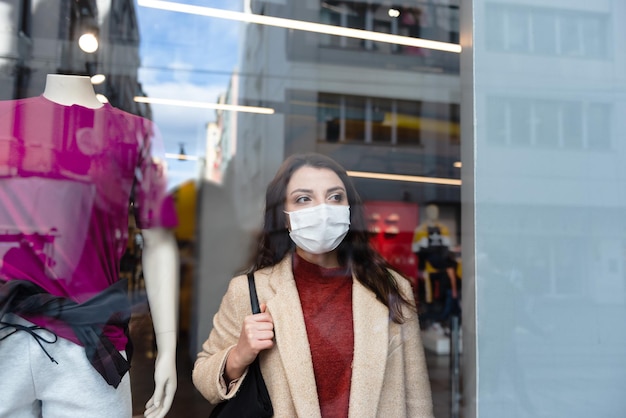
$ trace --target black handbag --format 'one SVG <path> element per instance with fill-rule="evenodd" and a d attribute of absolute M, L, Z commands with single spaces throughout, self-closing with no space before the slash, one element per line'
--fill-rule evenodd
<path fill-rule="evenodd" d="M 217 404 L 212 411 L 209 418 L 270 418 L 274 415 L 272 403 L 260 369 L 258 356 L 249 366 L 247 375 L 241 385 L 239 390 L 235 396 L 229 400 Z M 253 273 L 248 273 L 248 281 L 250 293 L 250 298 L 253 314 L 260 313 L 260 307 L 258 301 Z"/>

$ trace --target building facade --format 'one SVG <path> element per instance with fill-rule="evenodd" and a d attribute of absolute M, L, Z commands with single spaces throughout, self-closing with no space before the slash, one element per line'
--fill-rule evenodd
<path fill-rule="evenodd" d="M 150 118 L 151 114 L 149 106 L 134 102 L 133 97 L 143 95 L 137 73 L 140 65 L 139 54 L 139 33 L 134 2 L 130 0 L 82 0 L 78 1 L 62 0 L 7 0 L 0 3 L 0 20 L 5 32 L 1 38 L 0 63 L 0 94 L 3 100 L 38 96 L 44 91 L 46 74 L 59 74 L 93 76 L 98 74 L 106 76 L 104 81 L 94 87 L 97 93 L 104 95 L 113 106 L 138 115 Z M 79 38 L 86 33 L 92 33 L 98 41 L 98 49 L 92 53 L 84 52 L 79 45 Z"/>

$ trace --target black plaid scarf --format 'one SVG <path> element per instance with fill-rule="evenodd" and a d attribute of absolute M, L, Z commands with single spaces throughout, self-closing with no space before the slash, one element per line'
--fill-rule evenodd
<path fill-rule="evenodd" d="M 131 310 L 127 294 L 127 280 L 120 280 L 84 303 L 77 303 L 67 298 L 52 295 L 36 284 L 23 280 L 11 280 L 6 282 L 0 281 L 0 319 L 7 313 L 31 315 L 40 315 L 60 320 L 71 327 L 79 341 L 84 345 L 86 355 L 91 364 L 111 386 L 117 388 L 122 378 L 129 369 L 132 352 L 132 345 L 129 338 L 126 350 L 128 361 L 123 357 L 108 338 L 103 333 L 103 326 L 108 325 L 118 326 L 124 329 L 127 337 Z M 36 334 L 35 330 L 41 330 L 41 327 L 25 327 L 4 322 L 0 324 L 6 328 L 11 327 L 15 330 L 3 339 L 18 331 L 28 331 L 36 340 L 51 360 L 56 362 L 46 351 L 41 342 L 53 343 L 57 340 L 49 341 Z"/>

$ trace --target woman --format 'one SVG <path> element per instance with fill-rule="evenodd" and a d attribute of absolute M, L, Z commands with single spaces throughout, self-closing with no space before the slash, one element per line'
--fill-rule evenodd
<path fill-rule="evenodd" d="M 245 376 L 247 366 L 258 356 L 276 417 L 432 417 L 432 400 L 410 283 L 392 269 L 369 244 L 360 199 L 345 170 L 330 158 L 317 154 L 290 156 L 282 165 L 267 189 L 264 227 L 254 266 L 257 290 L 262 312 L 251 316 L 247 279 L 245 275 L 233 279 L 214 319 L 214 327 L 195 363 L 193 377 L 195 386 L 213 404 L 235 396 Z"/>

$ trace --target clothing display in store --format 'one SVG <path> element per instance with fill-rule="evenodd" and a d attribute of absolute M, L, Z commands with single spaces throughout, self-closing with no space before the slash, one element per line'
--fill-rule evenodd
<path fill-rule="evenodd" d="M 412 251 L 418 256 L 418 269 L 424 284 L 424 301 L 426 305 L 426 311 L 422 318 L 425 324 L 432 321 L 437 322 L 447 319 L 452 311 L 452 305 L 457 311 L 458 301 L 456 266 L 456 262 L 450 249 L 451 242 L 448 227 L 439 220 L 439 208 L 433 204 L 428 204 L 424 210 L 425 220 L 415 230 L 412 246 Z"/>
<path fill-rule="evenodd" d="M 29 334 L 33 339 L 25 344 L 39 344 L 42 355 L 55 362 L 56 340 L 62 339 L 84 347 L 86 356 L 105 384 L 122 391 L 130 391 L 128 376 L 130 349 L 127 330 L 130 313 L 125 286 L 119 282 L 119 266 L 127 245 L 130 210 L 141 229 L 167 230 L 178 224 L 173 202 L 167 194 L 164 161 L 155 151 L 160 146 L 157 128 L 149 120 L 98 102 L 88 77 L 49 75 L 43 96 L 0 102 L 0 294 L 6 296 L 0 309 L 0 362 L 12 350 L 19 350 L 17 334 Z M 0 387 L 3 394 L 11 393 L 34 381 L 33 400 L 22 394 L 21 405 L 0 404 L 0 416 L 10 416 L 24 410 L 46 407 L 48 401 L 37 377 L 10 374 L 10 367 L 3 367 L 0 376 Z M 161 249 L 154 245 L 152 252 L 159 251 L 161 260 L 150 269 L 176 272 L 174 247 Z M 150 300 L 167 315 L 175 317 L 176 292 Z M 152 278 L 153 287 L 175 288 L 176 276 Z M 165 318 L 154 330 L 176 331 L 170 324 L 176 319 Z M 32 325 L 18 324 L 8 320 L 8 314 L 15 314 Z M 48 377 L 50 384 L 63 385 L 54 374 Z M 58 362 L 59 370 L 72 366 Z M 76 397 L 76 393 L 67 393 L 67 398 Z M 49 399 L 51 405 L 60 400 Z"/>
<path fill-rule="evenodd" d="M 3 203 L 0 208 L 1 241 L 15 243 L 5 254 L 0 272 L 5 278 L 32 281 L 50 293 L 83 302 L 118 281 L 118 267 L 127 244 L 128 215 L 131 192 L 136 181 L 133 205 L 138 223 L 142 228 L 176 226 L 176 217 L 172 202 L 166 202 L 163 167 L 156 164 L 149 152 L 154 131 L 150 121 L 118 110 L 107 104 L 98 109 L 61 105 L 40 96 L 21 100 L 0 102 L 0 134 L 8 151 L 0 165 L 2 171 L 0 197 Z M 49 328 L 62 337 L 79 343 L 72 330 L 47 318 L 26 316 L 32 323 Z M 120 327 L 105 327 L 105 333 L 119 351 L 126 347 L 126 338 Z"/>

